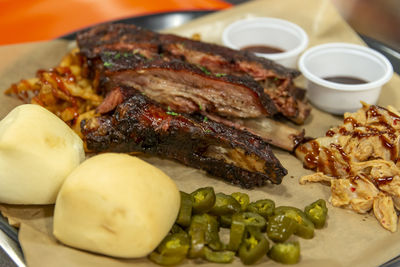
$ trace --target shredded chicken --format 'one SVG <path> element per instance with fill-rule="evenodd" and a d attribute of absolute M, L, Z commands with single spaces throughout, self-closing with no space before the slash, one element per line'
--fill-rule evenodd
<path fill-rule="evenodd" d="M 398 217 L 395 210 L 392 198 L 386 194 L 382 192 L 380 192 L 373 202 L 373 209 L 375 216 L 384 228 L 392 232 L 396 232 L 397 229 Z"/>
<path fill-rule="evenodd" d="M 301 177 L 299 182 L 303 185 L 309 182 L 316 182 L 325 183 L 329 185 L 330 185 L 333 178 L 322 173 L 323 172 L 318 172 L 313 174 L 312 174 Z"/>
<path fill-rule="evenodd" d="M 372 208 L 375 197 L 379 194 L 379 190 L 375 187 L 373 183 L 364 177 L 358 177 L 353 179 L 333 179 L 331 182 L 331 192 L 332 190 L 331 202 L 334 206 L 347 208 L 355 211 L 358 213 L 364 213 L 368 212 Z"/>
<path fill-rule="evenodd" d="M 373 210 L 374 215 L 383 227 L 392 232 L 397 231 L 397 224 L 398 218 L 396 210 L 400 210 L 400 162 L 399 158 L 400 150 L 400 113 L 392 107 L 384 108 L 363 103 L 363 107 L 355 113 L 345 113 L 344 118 L 344 123 L 327 131 L 326 136 L 315 139 L 299 146 L 296 150 L 296 156 L 303 161 L 306 168 L 315 169 L 317 173 L 301 177 L 300 184 L 308 182 L 318 182 L 331 184 L 331 202 L 333 206 L 351 209 L 358 213 L 365 213 Z"/>

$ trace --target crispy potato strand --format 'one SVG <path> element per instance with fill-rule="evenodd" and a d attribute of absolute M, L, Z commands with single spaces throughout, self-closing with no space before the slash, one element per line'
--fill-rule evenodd
<path fill-rule="evenodd" d="M 80 128 L 77 124 L 84 118 L 88 118 L 88 116 L 96 116 L 95 109 L 103 101 L 103 97 L 96 93 L 92 81 L 84 77 L 84 71 L 83 60 L 79 53 L 79 49 L 74 49 L 64 56 L 59 65 L 54 68 L 47 70 L 41 70 L 37 71 L 36 77 L 22 80 L 18 83 L 14 84 L 6 90 L 5 94 L 15 96 L 27 103 L 31 103 L 38 104 L 48 109 L 59 117 L 70 126 L 80 135 Z"/>

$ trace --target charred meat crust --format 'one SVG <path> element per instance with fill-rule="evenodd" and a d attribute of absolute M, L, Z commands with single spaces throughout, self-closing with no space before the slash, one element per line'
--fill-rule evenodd
<path fill-rule="evenodd" d="M 88 149 L 97 152 L 111 151 L 118 152 L 142 152 L 177 160 L 186 165 L 204 170 L 212 175 L 220 177 L 229 182 L 246 188 L 250 188 L 264 185 L 269 180 L 273 183 L 279 184 L 287 172 L 273 154 L 268 144 L 258 137 L 244 131 L 240 131 L 211 121 L 204 122 L 182 115 L 165 111 L 156 103 L 141 94 L 135 94 L 118 106 L 112 115 L 106 115 L 82 122 L 81 127 Z M 246 167 L 246 161 L 252 162 Z M 228 151 L 224 156 L 222 151 Z"/>
<path fill-rule="evenodd" d="M 228 63 L 233 64 L 236 62 L 247 62 L 255 64 L 259 67 L 270 71 L 274 71 L 278 76 L 283 77 L 295 78 L 300 75 L 299 71 L 286 68 L 270 60 L 256 56 L 248 51 L 239 51 L 215 44 L 201 42 L 171 34 L 161 34 L 144 29 L 135 25 L 123 24 L 102 24 L 86 31 L 80 32 L 77 36 L 78 45 L 82 53 L 89 58 L 93 58 L 104 49 L 110 49 L 111 47 L 115 50 L 119 49 L 132 50 L 136 48 L 146 48 L 155 53 L 161 53 L 166 52 L 174 55 L 171 45 L 180 44 L 189 50 L 193 50 L 212 55 L 219 55 Z"/>
<path fill-rule="evenodd" d="M 126 50 L 132 50 L 130 44 L 134 45 L 139 43 L 139 46 L 145 47 L 157 53 L 158 51 L 159 42 L 157 37 L 157 33 L 132 25 L 124 24 L 103 24 L 81 32 L 77 34 L 77 42 L 81 52 L 88 58 L 95 58 L 102 49 L 108 45 L 112 45 L 117 49 L 114 45 L 119 45 Z"/>
<path fill-rule="evenodd" d="M 300 131 L 274 120 L 265 118 L 248 120 L 244 119 L 227 119 L 213 114 L 201 112 L 203 114 L 197 113 L 190 114 L 192 118 L 198 121 L 206 121 L 211 120 L 217 123 L 221 123 L 229 127 L 232 127 L 242 131 L 246 131 L 261 138 L 268 143 L 291 152 L 301 141 L 304 136 L 304 131 Z M 113 110 L 120 104 L 130 97 L 131 94 L 138 93 L 134 89 L 128 88 L 115 87 L 107 93 L 103 102 L 97 108 L 97 113 L 104 114 Z M 168 109 L 169 107 L 164 105 L 164 108 Z M 158 102 L 162 107 L 163 103 Z"/>
<path fill-rule="evenodd" d="M 278 64 L 271 60 L 264 58 L 255 56 L 253 53 L 243 50 L 234 50 L 227 47 L 209 43 L 205 44 L 204 42 L 192 40 L 190 39 L 171 34 L 165 34 L 160 36 L 163 52 L 173 52 L 173 48 L 169 46 L 179 44 L 189 51 L 197 51 L 205 54 L 221 56 L 227 63 L 234 64 L 237 62 L 246 62 L 251 63 L 257 65 L 261 68 L 272 71 L 274 71 L 276 75 L 283 77 L 287 77 L 294 78 L 300 75 L 300 72 L 296 70 L 283 67 L 283 66 Z"/>

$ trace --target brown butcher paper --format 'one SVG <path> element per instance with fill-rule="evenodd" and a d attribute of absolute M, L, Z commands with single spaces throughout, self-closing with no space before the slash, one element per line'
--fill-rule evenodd
<path fill-rule="evenodd" d="M 400 231 L 393 233 L 383 229 L 372 214 L 357 214 L 352 211 L 333 207 L 328 203 L 329 215 L 326 227 L 315 232 L 315 236 L 312 240 L 299 239 L 301 247 L 301 262 L 296 266 L 376 266 L 385 262 L 400 254 Z M 221 34 L 225 26 L 238 19 L 259 16 L 264 16 L 282 18 L 298 24 L 308 33 L 310 40 L 309 46 L 329 42 L 345 42 L 362 44 L 361 40 L 339 15 L 329 0 L 260 0 L 251 2 L 195 20 L 181 27 L 167 31 L 189 37 L 196 33 L 201 35 L 202 40 L 221 43 Z M 56 241 L 52 234 L 52 214 L 53 206 L 23 206 L 1 205 L 0 209 L 5 216 L 9 218 L 11 224 L 20 226 L 19 237 L 27 265 L 32 267 L 57 266 L 147 266 L 152 263 L 146 259 L 125 260 L 98 255 L 64 246 Z M 172 161 L 143 156 L 140 157 L 160 168 L 175 180 L 180 190 L 190 192 L 200 187 L 213 186 L 216 192 L 231 193 L 237 191 L 248 193 L 252 200 L 271 198 L 279 205 L 290 205 L 302 208 L 320 197 L 328 201 L 330 194 L 330 188 L 319 184 L 299 185 L 298 180 L 302 176 L 313 172 L 303 169 L 302 163 L 289 153 L 278 149 L 273 150 L 289 173 L 280 185 L 269 185 L 251 190 L 244 190 L 207 175 L 202 171 L 193 169 Z M 0 89 L 5 90 L 13 83 L 23 78 L 33 77 L 38 69 L 48 68 L 56 65 L 62 57 L 73 45 L 68 41 L 55 40 L 57 41 L 34 43 L 0 47 Z M 322 136 L 329 127 L 340 123 L 342 119 L 314 108 L 310 117 L 303 126 L 308 136 Z M 385 106 L 390 104 L 400 109 L 400 79 L 395 74 L 391 81 L 384 86 L 378 104 Z M 0 118 L 4 117 L 15 105 L 22 104 L 19 100 L 0 94 Z M 265 266 L 275 265 L 274 262 L 265 257 L 262 262 Z M 194 261 L 186 260 L 181 266 L 196 264 Z M 204 262 L 201 266 L 218 265 Z M 242 265 L 237 258 L 233 265 Z M 302 84 L 301 77 L 297 82 Z"/>

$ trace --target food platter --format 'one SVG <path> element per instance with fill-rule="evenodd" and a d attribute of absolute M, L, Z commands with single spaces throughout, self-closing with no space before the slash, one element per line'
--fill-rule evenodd
<path fill-rule="evenodd" d="M 336 266 L 352 264 L 356 266 L 373 265 L 379 265 L 399 254 L 400 248 L 395 246 L 398 233 L 391 234 L 380 228 L 371 215 L 358 215 L 345 210 L 330 207 L 330 219 L 326 230 L 318 232 L 314 240 L 302 243 L 305 253 L 301 265 L 320 264 Z M 0 54 L 9 51 L 15 51 L 17 59 L 8 57 L 6 66 L 1 69 L 2 88 L 6 88 L 10 83 L 22 78 L 31 76 L 39 68 L 46 68 L 56 64 L 59 59 L 69 48 L 69 42 L 63 40 L 45 44 L 34 44 L 28 47 L 6 48 L 15 50 L 0 50 Z M 253 198 L 257 199 L 268 195 L 282 205 L 300 203 L 308 203 L 318 198 L 329 199 L 329 188 L 318 185 L 300 186 L 297 181 L 300 176 L 310 172 L 303 169 L 302 164 L 291 155 L 285 152 L 277 150 L 276 154 L 283 163 L 288 166 L 289 172 L 282 186 L 276 187 L 271 185 L 250 191 Z M 50 254 L 55 251 L 64 258 L 69 256 L 75 259 L 92 260 L 86 257 L 93 256 L 95 261 L 102 261 L 103 265 L 114 264 L 123 264 L 116 260 L 99 256 L 83 255 L 68 247 L 58 248 L 54 245 L 54 240 L 42 234 L 48 232 L 48 226 L 52 219 L 47 216 L 43 216 L 33 225 L 29 225 L 21 228 L 22 235 L 27 245 L 26 256 L 33 267 L 41 261 L 35 254 L 46 252 Z M 189 37 L 193 33 L 200 33 L 205 41 L 219 41 L 218 36 L 224 25 L 237 18 L 241 17 L 262 15 L 266 16 L 272 15 L 285 17 L 285 13 L 280 13 L 279 9 L 272 9 L 270 14 L 266 11 L 255 11 L 255 5 L 251 3 L 236 10 L 232 10 L 227 13 L 214 14 L 172 31 Z M 227 193 L 242 190 L 224 183 L 202 173 L 173 162 L 148 157 L 144 159 L 159 167 L 172 177 L 178 184 L 181 190 L 189 192 L 201 186 L 211 185 Z M 308 134 L 312 136 L 320 136 L 333 124 L 341 119 L 314 109 L 311 120 L 304 126 Z M 360 42 L 357 36 L 342 21 L 338 20 L 337 15 L 327 11 L 329 20 L 321 24 L 322 28 L 334 23 L 342 23 L 344 27 L 335 30 L 342 40 L 348 40 L 352 42 Z M 385 105 L 390 104 L 399 106 L 400 98 L 397 93 L 392 94 L 399 84 L 397 76 L 395 81 L 384 90 L 380 104 Z M 346 255 L 347 259 L 340 259 L 340 249 L 331 256 L 324 255 L 322 251 L 331 251 L 341 247 L 345 248 L 348 244 L 352 244 L 354 249 L 353 255 Z M 323 31 L 314 35 L 313 44 L 333 39 L 332 34 Z M 41 237 L 45 245 L 45 250 L 30 243 L 32 239 Z M 189 13 L 175 13 L 173 18 L 180 14 L 184 17 L 184 22 L 200 15 L 195 11 L 193 17 Z M 2 116 L 19 102 L 15 101 L 6 105 L 2 110 Z M 10 207 L 3 207 L 3 211 L 10 216 L 16 216 Z M 305 20 L 302 26 L 311 29 L 313 21 Z M 49 266 L 56 263 L 56 259 L 45 258 Z M 304 19 L 305 15 L 291 18 L 295 21 Z M 140 265 L 147 265 L 146 261 L 131 261 Z M 26 65 L 29 60 L 26 70 L 16 71 L 22 66 Z M 333 233 L 337 240 L 326 242 L 331 238 Z M 50 49 L 50 52 L 41 52 L 37 49 Z M 346 223 L 341 222 L 342 217 L 348 219 Z M 168 17 L 168 13 L 155 16 Z M 386 247 L 384 251 L 380 252 L 379 247 Z M 148 16 L 149 20 L 154 21 L 155 17 Z M 15 238 L 15 232 L 8 233 Z M 210 32 L 210 28 L 216 28 L 214 32 Z M 32 55 L 31 51 L 37 51 L 36 55 Z M 1 101 L 7 101 L 3 96 Z M 48 58 L 43 62 L 42 57 Z M 40 225 L 46 225 L 43 229 Z M 316 11 L 311 8 L 310 12 Z"/>

